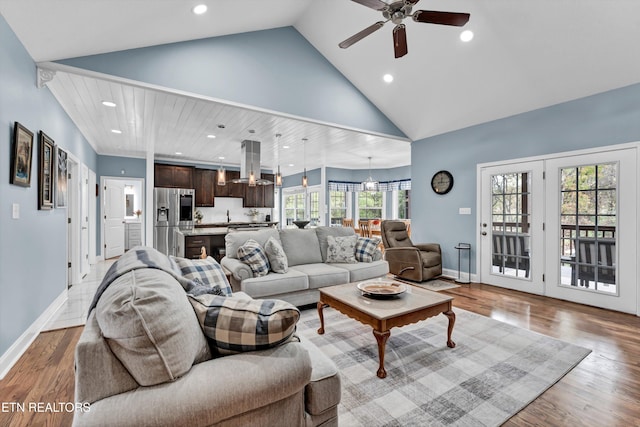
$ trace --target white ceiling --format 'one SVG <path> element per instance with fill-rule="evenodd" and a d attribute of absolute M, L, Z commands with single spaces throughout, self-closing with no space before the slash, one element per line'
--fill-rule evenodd
<path fill-rule="evenodd" d="M 640 0 L 529 0 L 422 0 L 413 8 L 471 13 L 471 19 L 465 27 L 474 31 L 476 37 L 469 44 L 459 41 L 459 28 L 406 21 L 409 54 L 394 60 L 390 24 L 347 49 L 339 49 L 336 44 L 382 18 L 380 13 L 348 0 L 111 0 L 0 0 L 0 11 L 35 61 L 39 62 L 185 40 L 292 25 L 413 141 L 423 138 L 640 82 L 640 57 L 636 43 L 640 38 Z M 234 164 L 233 146 L 248 138 L 246 126 L 254 125 L 258 139 L 263 141 L 263 165 L 267 167 L 276 160 L 275 133 L 288 129 L 310 134 L 305 164 L 308 169 L 322 165 L 366 169 L 368 155 L 373 154 L 372 167 L 377 168 L 410 164 L 410 146 L 406 141 L 363 134 L 349 147 L 343 141 L 354 140 L 354 131 L 316 124 L 268 112 L 231 107 L 114 82 L 101 82 L 93 77 L 74 76 L 61 71 L 48 85 L 97 151 L 102 154 L 139 155 L 148 147 L 141 145 L 141 133 L 121 139 L 100 136 L 106 113 L 94 107 L 71 108 L 78 96 L 89 98 L 104 89 L 121 94 L 129 114 L 111 118 L 126 126 L 132 114 L 138 119 L 134 129 L 155 131 L 157 155 L 175 157 L 176 142 L 209 130 L 195 125 L 196 120 L 179 120 L 209 111 L 227 122 L 226 135 L 215 139 L 223 144 L 189 143 L 198 149 L 198 158 L 208 158 L 215 163 L 221 154 Z M 286 154 L 280 149 L 281 165 L 286 155 L 296 160 L 291 172 L 299 171 L 301 142 L 287 141 L 293 148 Z M 203 16 L 194 16 L 189 9 L 197 3 L 206 3 L 210 10 Z M 336 144 L 312 144 L 316 138 L 335 138 Z M 168 138 L 160 140 L 168 130 L 159 123 L 176 123 Z M 382 83 L 381 76 L 391 72 L 396 79 L 390 84 Z"/>

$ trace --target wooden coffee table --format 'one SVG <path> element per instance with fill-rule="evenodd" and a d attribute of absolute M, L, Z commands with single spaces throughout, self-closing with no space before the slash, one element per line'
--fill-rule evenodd
<path fill-rule="evenodd" d="M 319 288 L 320 297 L 317 307 L 320 320 L 320 327 L 317 332 L 321 335 L 325 333 L 323 312 L 324 306 L 329 306 L 352 318 L 372 327 L 378 345 L 379 363 L 377 374 L 378 378 L 386 378 L 386 372 L 384 365 L 385 346 L 390 334 L 390 328 L 403 326 L 435 316 L 441 313 L 448 317 L 448 327 L 447 346 L 451 348 L 456 347 L 451 337 L 455 321 L 455 314 L 452 310 L 453 297 L 447 296 L 412 285 L 407 285 L 407 291 L 401 295 L 388 299 L 376 299 L 363 295 L 355 283 Z"/>

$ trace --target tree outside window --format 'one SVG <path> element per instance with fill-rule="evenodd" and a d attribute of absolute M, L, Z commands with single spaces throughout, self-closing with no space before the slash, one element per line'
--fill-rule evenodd
<path fill-rule="evenodd" d="M 293 221 L 301 220 L 305 220 L 305 195 L 303 191 L 299 193 L 290 194 L 285 196 L 284 207 L 285 220 L 287 225 L 293 224 Z"/>
<path fill-rule="evenodd" d="M 398 206 L 398 219 L 410 219 L 410 210 L 409 206 L 410 196 L 410 190 L 398 190 L 397 194 Z"/>
<path fill-rule="evenodd" d="M 382 218 L 383 200 L 383 192 L 358 192 L 358 217 L 360 220 Z"/>
<path fill-rule="evenodd" d="M 342 219 L 347 217 L 347 192 L 343 191 L 330 191 L 330 225 L 342 225 Z"/>

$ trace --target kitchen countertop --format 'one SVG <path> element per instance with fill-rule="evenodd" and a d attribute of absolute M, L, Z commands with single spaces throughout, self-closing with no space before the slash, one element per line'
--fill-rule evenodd
<path fill-rule="evenodd" d="M 229 232 L 227 227 L 211 227 L 209 228 L 194 228 L 190 230 L 179 230 L 176 232 L 180 233 L 186 237 L 194 236 L 213 235 L 225 235 Z"/>
<path fill-rule="evenodd" d="M 194 225 L 196 229 L 197 228 L 205 228 L 226 227 L 230 227 L 234 228 L 241 227 L 254 227 L 273 226 L 278 224 L 278 222 L 267 222 L 263 221 L 253 222 L 247 222 L 233 221 L 231 222 L 204 223 Z"/>

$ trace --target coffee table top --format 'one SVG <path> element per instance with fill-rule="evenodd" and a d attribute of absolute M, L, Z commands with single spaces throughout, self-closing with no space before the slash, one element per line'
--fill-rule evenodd
<path fill-rule="evenodd" d="M 416 285 L 405 284 L 407 288 L 406 292 L 392 298 L 384 299 L 373 298 L 362 295 L 362 291 L 357 288 L 359 282 L 320 288 L 320 293 L 341 302 L 373 317 L 382 320 L 396 317 L 419 310 L 445 303 L 453 300 L 453 297 L 441 294 L 421 288 Z"/>

